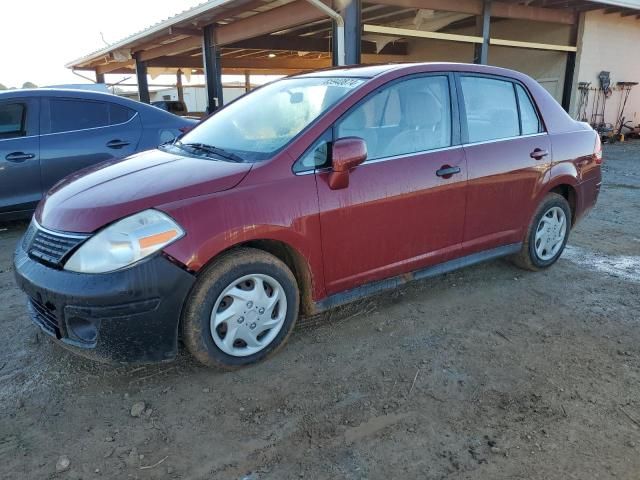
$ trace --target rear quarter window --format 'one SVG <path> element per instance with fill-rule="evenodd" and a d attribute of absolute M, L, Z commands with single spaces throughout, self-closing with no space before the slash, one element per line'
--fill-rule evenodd
<path fill-rule="evenodd" d="M 522 135 L 533 134 L 541 132 L 541 123 L 535 108 L 532 103 L 531 99 L 522 86 L 518 84 L 515 85 L 519 103 Z"/>
<path fill-rule="evenodd" d="M 126 122 L 132 118 L 136 113 L 136 111 L 126 107 L 120 105 L 114 104 L 110 104 L 110 112 L 109 125 L 115 125 Z"/>

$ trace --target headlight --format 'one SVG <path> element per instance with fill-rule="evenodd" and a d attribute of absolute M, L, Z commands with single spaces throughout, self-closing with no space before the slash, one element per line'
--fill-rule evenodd
<path fill-rule="evenodd" d="M 154 253 L 183 236 L 184 232 L 176 222 L 164 213 L 154 210 L 147 210 L 118 221 L 93 236 L 80 247 L 65 264 L 65 270 L 84 273 L 103 273 L 113 271 L 130 265 Z"/>

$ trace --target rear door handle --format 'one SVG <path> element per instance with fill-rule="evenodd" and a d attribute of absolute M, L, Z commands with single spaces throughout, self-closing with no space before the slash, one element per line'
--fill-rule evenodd
<path fill-rule="evenodd" d="M 537 148 L 530 153 L 530 157 L 536 160 L 539 160 L 549 155 L 548 151 Z"/>
<path fill-rule="evenodd" d="M 460 167 L 454 166 L 456 167 L 445 165 L 440 168 L 440 169 L 436 171 L 436 175 L 443 178 L 450 178 L 452 175 L 460 173 L 461 171 Z"/>
<path fill-rule="evenodd" d="M 129 145 L 130 143 L 131 142 L 124 141 L 117 139 L 115 140 L 110 141 L 105 145 L 109 148 L 115 149 L 119 149 Z"/>
<path fill-rule="evenodd" d="M 17 152 L 13 152 L 6 155 L 5 158 L 7 161 L 16 162 L 23 162 L 23 161 L 35 158 L 35 154 L 29 153 Z"/>

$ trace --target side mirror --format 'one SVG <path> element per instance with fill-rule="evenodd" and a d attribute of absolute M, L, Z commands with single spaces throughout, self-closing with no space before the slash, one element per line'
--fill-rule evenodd
<path fill-rule="evenodd" d="M 349 183 L 349 174 L 350 170 L 363 163 L 367 157 L 367 149 L 365 141 L 358 137 L 347 137 L 336 140 L 333 144 L 332 151 L 332 171 L 329 176 L 329 187 L 334 190 L 348 187 Z"/>

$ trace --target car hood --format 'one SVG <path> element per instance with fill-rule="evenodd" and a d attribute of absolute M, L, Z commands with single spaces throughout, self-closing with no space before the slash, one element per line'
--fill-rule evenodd
<path fill-rule="evenodd" d="M 131 214 L 167 203 L 197 196 L 210 194 L 230 189 L 237 185 L 251 169 L 252 164 L 237 163 L 178 155 L 159 150 L 151 150 L 134 155 L 123 160 L 106 162 L 75 173 L 66 178 L 51 189 L 40 203 L 35 214 L 36 221 L 45 228 L 69 232 L 90 233 L 109 223 Z"/>

